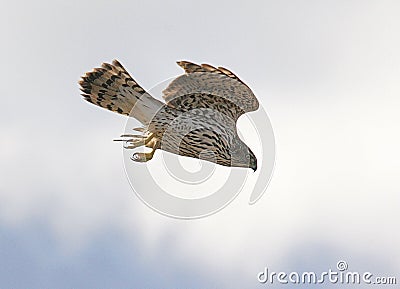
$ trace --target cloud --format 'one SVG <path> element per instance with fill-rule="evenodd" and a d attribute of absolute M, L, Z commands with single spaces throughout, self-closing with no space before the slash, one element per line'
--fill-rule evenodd
<path fill-rule="evenodd" d="M 377 259 L 380 268 L 394 274 L 399 265 L 400 256 L 395 249 L 400 240 L 398 232 L 398 150 L 400 139 L 397 133 L 399 120 L 397 111 L 400 88 L 398 84 L 399 41 L 396 37 L 399 25 L 394 2 L 359 6 L 351 3 L 346 6 L 336 3 L 318 4 L 311 1 L 301 5 L 291 2 L 287 5 L 272 3 L 231 7 L 230 3 L 200 6 L 188 13 L 162 3 L 154 9 L 147 4 L 82 4 L 64 3 L 20 7 L 10 4 L 6 35 L 9 45 L 1 48 L 2 55 L 7 55 L 0 77 L 7 80 L 2 93 L 4 108 L 0 116 L 1 142 L 0 224 L 12 231 L 39 223 L 57 240 L 62 252 L 86 252 L 95 244 L 101 234 L 116 234 L 115 240 L 127 239 L 155 264 L 161 254 L 175 264 L 184 264 L 201 274 L 213 276 L 223 284 L 235 281 L 240 286 L 255 281 L 255 275 L 266 265 L 276 268 L 297 268 L 306 258 L 300 252 L 311 252 L 311 266 L 330 266 L 338 258 L 348 258 L 356 269 Z M 180 72 L 174 65 L 175 60 L 186 59 L 226 66 L 234 71 L 252 87 L 271 119 L 277 142 L 276 169 L 266 195 L 255 206 L 247 206 L 250 190 L 243 191 L 235 201 L 222 211 L 208 218 L 189 222 L 170 219 L 155 213 L 140 202 L 132 192 L 124 175 L 121 148 L 111 140 L 123 131 L 124 119 L 81 101 L 76 82 L 83 72 L 115 57 L 121 58 L 130 72 L 147 88 Z M 318 258 L 315 252 L 332 251 L 331 256 Z M 104 249 L 114 245 L 111 239 Z"/>

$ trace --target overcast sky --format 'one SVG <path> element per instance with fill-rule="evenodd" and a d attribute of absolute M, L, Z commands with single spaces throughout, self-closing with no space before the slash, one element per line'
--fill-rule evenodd
<path fill-rule="evenodd" d="M 267 267 L 275 271 L 324 271 L 335 268 L 337 260 L 346 260 L 353 271 L 371 271 L 374 275 L 395 276 L 399 273 L 400 161 L 399 151 L 400 99 L 400 3 L 396 1 L 359 1 L 209 1 L 30 1 L 3 1 L 0 17 L 2 67 L 0 71 L 3 110 L 0 116 L 0 288 L 258 288 L 257 273 Z M 266 194 L 253 206 L 248 205 L 249 191 L 244 191 L 225 209 L 207 218 L 189 221 L 176 220 L 161 215 L 146 207 L 133 193 L 124 172 L 121 146 L 111 140 L 123 132 L 127 119 L 82 101 L 77 83 L 83 73 L 117 57 L 145 89 L 181 73 L 174 61 L 185 60 L 228 67 L 250 86 L 269 116 L 275 132 L 277 153 L 275 172 Z"/>

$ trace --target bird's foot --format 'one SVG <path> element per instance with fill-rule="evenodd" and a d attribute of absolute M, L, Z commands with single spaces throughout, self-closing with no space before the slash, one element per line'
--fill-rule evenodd
<path fill-rule="evenodd" d="M 131 158 L 132 161 L 139 162 L 146 162 L 152 159 L 154 153 L 150 152 L 151 153 L 134 153 Z"/>
<path fill-rule="evenodd" d="M 145 145 L 146 137 L 138 135 L 120 135 L 121 139 L 116 139 L 113 141 L 123 141 L 124 143 L 124 148 L 127 149 L 132 149 Z"/>
<path fill-rule="evenodd" d="M 144 135 L 130 134 L 124 134 L 120 136 L 122 138 L 118 139 L 113 140 L 115 141 L 123 141 L 124 143 L 124 148 L 127 149 L 134 149 L 147 144 L 153 137 L 153 134 L 151 133 L 149 134 Z M 138 129 L 133 129 L 136 130 L 140 130 Z"/>
<path fill-rule="evenodd" d="M 142 152 L 134 153 L 131 158 L 132 161 L 139 162 L 146 162 L 152 159 L 157 148 L 159 148 L 159 142 L 156 138 L 152 139 L 148 142 L 145 144 L 150 145 L 150 144 L 152 145 L 152 149 L 151 152 L 146 153 Z"/>

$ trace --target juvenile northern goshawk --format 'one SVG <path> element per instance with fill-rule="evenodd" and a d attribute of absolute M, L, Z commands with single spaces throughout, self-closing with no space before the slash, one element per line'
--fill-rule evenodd
<path fill-rule="evenodd" d="M 251 149 L 238 137 L 236 125 L 237 119 L 244 113 L 257 110 L 259 106 L 257 99 L 249 87 L 230 71 L 222 67 L 217 68 L 206 64 L 199 65 L 185 61 L 176 62 L 185 70 L 185 74 L 175 78 L 163 92 L 164 103 L 154 98 L 149 94 L 135 81 L 118 61 L 114 60 L 111 64 L 103 63 L 101 67 L 85 74 L 79 82 L 83 97 L 89 102 L 117 113 L 134 117 L 144 125 L 133 130 L 141 131 L 141 135 L 127 134 L 121 136 L 127 149 L 133 149 L 144 145 L 153 149 L 148 153 L 138 152 L 132 155 L 132 160 L 142 162 L 150 160 L 153 156 L 156 149 L 161 149 L 179 155 L 207 160 L 224 166 L 252 168 L 255 172 L 257 168 L 257 160 Z"/>

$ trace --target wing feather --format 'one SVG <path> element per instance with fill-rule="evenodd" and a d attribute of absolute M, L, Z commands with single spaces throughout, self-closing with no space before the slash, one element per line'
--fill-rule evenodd
<path fill-rule="evenodd" d="M 214 109 L 231 117 L 236 120 L 242 113 L 258 110 L 259 104 L 257 99 L 249 87 L 228 69 L 221 67 L 217 68 L 208 64 L 202 64 L 200 65 L 186 61 L 180 61 L 176 63 L 185 70 L 185 74 L 182 75 L 173 80 L 163 92 L 163 97 L 168 105 L 181 110 L 186 111 L 196 108 L 209 108 Z"/>

